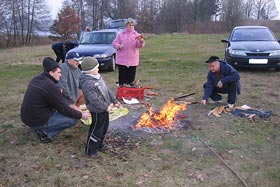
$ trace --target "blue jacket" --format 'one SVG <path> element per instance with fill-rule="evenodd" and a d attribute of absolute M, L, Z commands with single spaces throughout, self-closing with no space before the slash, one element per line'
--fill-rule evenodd
<path fill-rule="evenodd" d="M 240 79 L 239 73 L 238 73 L 236 69 L 235 69 L 229 64 L 223 61 L 219 61 L 220 63 L 221 81 L 223 84 L 224 85 L 231 82 L 237 81 L 237 93 L 240 94 L 241 90 L 241 86 L 239 81 Z M 218 78 L 216 74 L 209 71 L 207 77 L 207 81 L 205 84 L 205 88 L 204 93 L 203 100 L 208 100 L 208 99 L 213 91 L 216 87 L 218 82 L 219 82 Z"/>

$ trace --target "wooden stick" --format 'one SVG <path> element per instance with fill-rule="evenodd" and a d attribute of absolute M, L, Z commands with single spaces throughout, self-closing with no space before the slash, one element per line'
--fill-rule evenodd
<path fill-rule="evenodd" d="M 195 94 L 196 93 L 191 93 L 189 94 L 179 94 L 174 97 L 174 100 L 178 100 L 178 99 L 187 97 Z"/>
<path fill-rule="evenodd" d="M 221 156 L 216 153 L 214 149 L 213 151 L 213 148 L 212 148 L 205 142 L 199 137 L 193 133 L 191 134 L 195 136 L 198 138 L 199 142 L 200 141 L 207 147 L 211 150 L 212 153 L 214 153 L 214 155 L 218 157 L 222 162 L 232 173 L 238 177 L 238 178 L 242 183 L 245 187 L 249 187 L 248 186 L 244 180 L 238 175 L 239 174 L 232 169 L 234 168 L 232 168 L 225 162 L 223 158 L 221 158 Z"/>

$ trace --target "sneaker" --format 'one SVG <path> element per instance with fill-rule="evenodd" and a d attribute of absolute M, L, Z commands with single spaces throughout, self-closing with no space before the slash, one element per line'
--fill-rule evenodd
<path fill-rule="evenodd" d="M 107 144 L 103 144 L 98 148 L 98 151 L 103 152 L 104 152 L 108 151 L 109 147 Z"/>
<path fill-rule="evenodd" d="M 40 142 L 45 144 L 46 143 L 50 143 L 51 141 L 51 139 L 41 130 L 36 130 L 35 132 L 39 138 Z"/>
<path fill-rule="evenodd" d="M 93 158 L 96 159 L 100 157 L 100 154 L 99 156 L 98 152 L 95 153 L 87 155 L 89 158 Z"/>
<path fill-rule="evenodd" d="M 234 108 L 234 104 L 228 104 L 224 107 L 227 109 L 233 109 Z"/>

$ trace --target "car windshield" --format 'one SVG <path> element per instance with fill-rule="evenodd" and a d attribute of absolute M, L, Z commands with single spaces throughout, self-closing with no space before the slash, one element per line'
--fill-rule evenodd
<path fill-rule="evenodd" d="M 116 37 L 116 33 L 112 32 L 92 32 L 94 33 L 89 33 L 85 35 L 80 44 L 111 44 L 115 38 Z"/>
<path fill-rule="evenodd" d="M 243 29 L 238 29 L 234 30 L 234 31 L 231 36 L 231 41 L 275 41 L 275 38 L 272 33 L 268 29 L 264 28 L 241 28 Z"/>

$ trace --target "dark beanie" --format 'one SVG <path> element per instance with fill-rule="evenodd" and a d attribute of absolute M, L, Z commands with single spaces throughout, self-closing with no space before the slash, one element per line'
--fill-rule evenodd
<path fill-rule="evenodd" d="M 54 70 L 54 69 L 59 67 L 58 63 L 53 59 L 50 57 L 45 57 L 43 61 L 43 67 L 45 72 L 50 72 L 48 71 Z"/>

